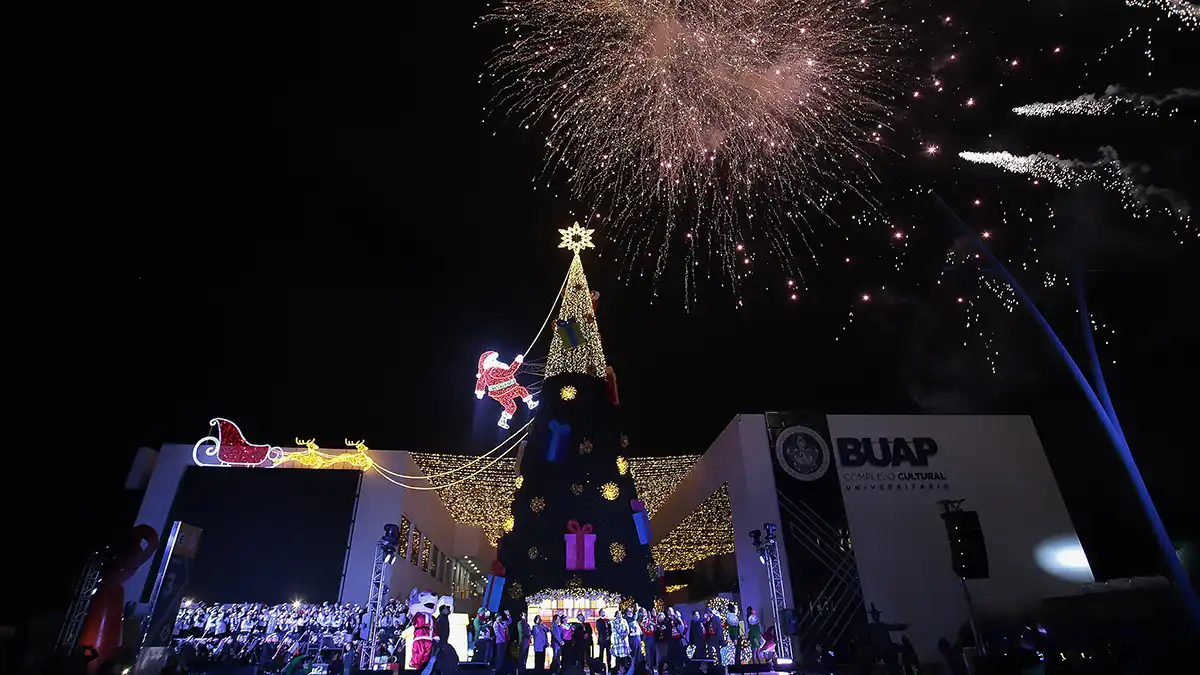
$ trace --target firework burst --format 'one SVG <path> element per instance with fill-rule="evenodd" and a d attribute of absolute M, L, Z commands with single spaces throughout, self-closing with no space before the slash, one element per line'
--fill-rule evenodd
<path fill-rule="evenodd" d="M 655 278 L 662 274 L 674 238 L 688 250 L 687 274 L 692 274 L 698 247 L 721 260 L 735 286 L 750 273 L 755 253 L 773 253 L 791 269 L 794 234 L 805 239 L 804 213 L 818 212 L 845 196 L 863 197 L 862 182 L 870 174 L 863 147 L 881 143 L 887 83 L 897 61 L 895 48 L 899 31 L 861 0 L 504 0 L 483 21 L 504 26 L 505 40 L 489 61 L 488 72 L 496 89 L 495 106 L 527 126 L 546 125 L 547 172 L 566 174 L 572 197 L 594 212 L 603 212 L 611 235 L 631 263 L 655 257 Z"/>

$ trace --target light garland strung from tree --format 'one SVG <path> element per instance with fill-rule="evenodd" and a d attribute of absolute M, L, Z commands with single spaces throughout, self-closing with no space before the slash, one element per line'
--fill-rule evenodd
<path fill-rule="evenodd" d="M 694 568 L 696 563 L 711 556 L 734 552 L 734 535 L 729 488 L 727 484 L 722 484 L 715 492 L 697 506 L 695 510 L 652 547 L 653 558 L 667 570 L 684 570 Z"/>
<path fill-rule="evenodd" d="M 437 492 L 454 522 L 483 528 L 491 545 L 495 546 L 503 531 L 503 524 L 511 514 L 514 495 L 524 481 L 522 476 L 512 477 L 516 464 L 514 457 L 505 456 L 469 481 Z M 627 462 L 634 479 L 639 498 L 645 502 L 648 516 L 653 516 L 699 459 L 700 455 L 626 457 Z M 413 460 L 421 470 L 452 475 L 459 472 L 457 468 L 474 460 L 474 456 L 443 454 L 412 453 Z M 441 484 L 435 480 L 430 483 Z"/>

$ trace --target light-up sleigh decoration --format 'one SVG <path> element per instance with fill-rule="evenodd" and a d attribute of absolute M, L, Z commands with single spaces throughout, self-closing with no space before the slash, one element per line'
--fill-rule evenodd
<path fill-rule="evenodd" d="M 193 449 L 193 457 L 196 464 L 206 466 L 230 466 L 249 467 L 272 466 L 283 459 L 283 451 L 279 446 L 249 444 L 245 439 L 239 427 L 231 421 L 223 418 L 215 418 L 210 421 L 210 427 L 215 428 L 215 435 L 206 436 L 197 441 Z"/>

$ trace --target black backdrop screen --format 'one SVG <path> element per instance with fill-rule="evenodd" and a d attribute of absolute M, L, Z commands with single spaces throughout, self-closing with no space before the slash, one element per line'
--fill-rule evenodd
<path fill-rule="evenodd" d="M 165 545 L 171 522 L 178 520 L 203 529 L 197 555 L 189 576 L 187 596 L 207 602 L 248 602 L 283 603 L 298 599 L 308 602 L 337 601 L 361 473 L 350 470 L 210 468 L 191 466 L 184 472 L 162 538 Z M 149 579 L 147 595 L 154 581 Z"/>

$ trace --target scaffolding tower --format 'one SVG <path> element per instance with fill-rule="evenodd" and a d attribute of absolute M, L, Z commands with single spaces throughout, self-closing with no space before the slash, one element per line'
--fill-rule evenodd
<path fill-rule="evenodd" d="M 388 600 L 389 584 L 393 565 L 397 558 L 398 530 L 397 525 L 387 525 L 385 529 L 385 535 L 377 542 L 374 559 L 367 604 L 368 618 L 368 633 L 361 649 L 359 661 L 359 670 L 374 670 L 374 657 L 378 647 L 378 628 L 380 618 Z"/>
<path fill-rule="evenodd" d="M 776 634 L 776 660 L 784 660 L 789 663 L 793 658 L 792 637 L 789 629 L 782 625 L 782 619 L 787 608 L 787 604 L 778 549 L 778 544 L 775 534 L 775 526 L 767 523 L 767 535 L 765 540 L 759 548 L 759 553 L 767 568 L 772 612 Z"/>
<path fill-rule="evenodd" d="M 95 553 L 88 558 L 80 575 L 76 588 L 76 592 L 65 618 L 56 643 L 56 650 L 63 654 L 69 654 L 75 647 L 81 630 L 100 580 L 104 560 L 104 556 L 99 553 Z"/>

